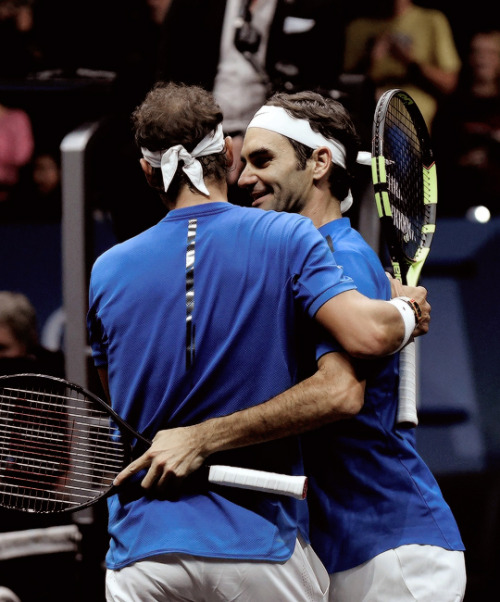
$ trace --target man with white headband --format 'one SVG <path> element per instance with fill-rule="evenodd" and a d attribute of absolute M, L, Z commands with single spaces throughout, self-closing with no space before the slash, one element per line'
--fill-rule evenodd
<path fill-rule="evenodd" d="M 423 312 L 418 320 L 411 307 L 370 300 L 359 293 L 334 260 L 325 241 L 306 217 L 243 208 L 227 202 L 226 172 L 231 162 L 231 138 L 221 138 L 222 115 L 212 96 L 202 88 L 159 83 L 132 115 L 136 141 L 143 154 L 141 165 L 149 184 L 157 190 L 170 212 L 157 225 L 101 254 L 92 268 L 87 323 L 94 362 L 114 410 L 153 442 L 151 448 L 116 477 L 120 493 L 108 499 L 110 545 L 106 556 L 108 601 L 165 600 L 312 601 L 327 600 L 328 575 L 308 543 L 303 527 L 306 503 L 289 498 L 208 485 L 197 477 L 178 482 L 194 470 L 217 448 L 217 463 L 260 468 L 286 474 L 303 473 L 302 459 L 298 437 L 269 441 L 270 437 L 255 439 L 255 428 L 245 434 L 256 446 L 224 451 L 216 434 L 205 439 L 206 448 L 197 444 L 196 423 L 206 432 L 218 416 L 267 407 L 269 419 L 279 426 L 284 412 L 280 404 L 267 404 L 297 382 L 295 339 L 300 325 L 315 318 L 357 356 L 376 356 L 393 352 L 411 336 L 427 332 L 430 308 L 423 288 L 409 289 Z M 363 398 L 360 390 L 357 399 L 349 398 L 351 414 Z M 180 442 L 184 455 L 170 453 Z M 344 379 L 352 379 L 346 369 Z"/>
<path fill-rule="evenodd" d="M 365 386 L 364 407 L 356 417 L 324 427 L 303 436 L 306 472 L 311 478 L 309 497 L 311 542 L 331 575 L 330 600 L 337 602 L 400 602 L 409 601 L 455 602 L 463 599 L 466 581 L 462 541 L 454 518 L 433 476 L 415 449 L 414 430 L 396 424 L 398 380 L 398 354 L 374 362 L 356 361 L 356 373 Z M 343 215 L 352 202 L 350 187 L 357 162 L 366 162 L 366 154 L 358 152 L 359 142 L 350 116 L 341 104 L 313 93 L 306 92 L 293 95 L 277 95 L 258 111 L 248 127 L 242 153 L 246 165 L 238 182 L 252 194 L 254 206 L 282 211 L 293 211 L 309 217 L 329 243 L 337 262 L 354 281 L 361 292 L 372 298 L 389 299 L 392 291 L 379 258 Z M 326 339 L 316 345 L 316 360 L 329 353 L 342 350 L 335 341 Z"/>

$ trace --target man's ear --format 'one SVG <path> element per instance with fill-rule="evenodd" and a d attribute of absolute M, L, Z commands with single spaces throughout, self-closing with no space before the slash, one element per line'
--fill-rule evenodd
<path fill-rule="evenodd" d="M 154 169 L 146 159 L 142 158 L 140 160 L 140 164 L 149 185 L 153 187 L 154 187 L 153 180 Z"/>
<path fill-rule="evenodd" d="M 227 165 L 232 167 L 234 159 L 233 140 L 231 136 L 226 136 L 225 139 L 226 150 L 225 151 L 226 153 Z"/>
<path fill-rule="evenodd" d="M 324 147 L 319 147 L 313 151 L 311 158 L 314 162 L 313 171 L 313 177 L 315 180 L 319 180 L 328 175 L 332 164 L 331 156 L 331 152 L 328 148 L 323 146 Z"/>

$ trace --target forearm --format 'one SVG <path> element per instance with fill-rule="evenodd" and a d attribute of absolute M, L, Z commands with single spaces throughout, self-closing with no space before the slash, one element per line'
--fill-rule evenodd
<path fill-rule="evenodd" d="M 116 486 L 142 469 L 149 469 L 142 483 L 143 487 L 150 488 L 156 485 L 161 486 L 173 478 L 184 478 L 202 465 L 209 456 L 217 452 L 256 444 L 302 433 L 333 421 L 353 416 L 362 408 L 364 397 L 364 382 L 360 381 L 348 355 L 341 353 L 328 353 L 320 359 L 318 373 L 281 394 L 259 405 L 248 408 L 227 416 L 211 419 L 196 425 L 158 431 L 149 450 L 120 473 L 115 482 Z"/>
<path fill-rule="evenodd" d="M 367 358 L 388 355 L 395 352 L 410 335 L 419 336 L 427 332 L 430 319 L 430 306 L 426 300 L 426 291 L 421 287 L 403 287 L 403 292 L 409 296 L 413 292 L 412 297 L 416 299 L 420 307 L 422 314 L 416 326 L 414 316 L 410 325 L 415 325 L 413 332 L 408 333 L 400 311 L 389 302 L 369 299 L 356 291 L 347 291 L 331 299 L 320 308 L 315 316 L 317 320 L 342 346 L 348 353 L 355 357 Z"/>
<path fill-rule="evenodd" d="M 221 418 L 211 419 L 195 427 L 200 429 L 204 442 L 204 452 L 208 455 L 218 452 L 300 434 L 331 422 L 351 417 L 359 412 L 363 404 L 364 394 L 364 382 L 360 381 L 350 360 L 346 355 L 339 353 L 330 353 L 320 359 L 318 371 L 314 375 L 264 403 Z"/>
<path fill-rule="evenodd" d="M 410 67 L 415 73 L 419 77 L 427 82 L 433 88 L 443 94 L 450 94 L 456 87 L 458 80 L 458 73 L 445 71 L 435 66 L 428 64 L 423 64 L 411 63 Z"/>

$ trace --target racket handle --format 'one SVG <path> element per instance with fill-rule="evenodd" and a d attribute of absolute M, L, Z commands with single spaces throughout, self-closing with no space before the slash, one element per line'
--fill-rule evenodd
<path fill-rule="evenodd" d="M 213 465 L 209 467 L 209 482 L 216 484 L 289 496 L 298 499 L 306 499 L 308 481 L 306 476 L 295 476 L 238 467 L 219 465 Z"/>
<path fill-rule="evenodd" d="M 397 419 L 397 424 L 407 426 L 418 426 L 417 405 L 416 376 L 416 345 L 413 338 L 401 351 L 399 357 L 399 399 Z"/>

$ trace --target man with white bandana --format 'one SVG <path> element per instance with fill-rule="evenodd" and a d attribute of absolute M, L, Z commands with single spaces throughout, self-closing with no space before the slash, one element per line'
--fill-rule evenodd
<path fill-rule="evenodd" d="M 415 449 L 414 430 L 397 424 L 398 354 L 374 361 L 355 361 L 355 372 L 365 386 L 364 406 L 358 415 L 348 420 L 324 426 L 303 436 L 305 468 L 310 478 L 309 497 L 311 542 L 331 576 L 330 600 L 337 602 L 457 602 L 463 599 L 466 581 L 462 541 L 454 518 L 433 476 Z M 256 207 L 297 212 L 310 218 L 328 242 L 337 262 L 354 281 L 361 292 L 372 298 L 389 299 L 391 294 L 389 283 L 379 258 L 343 215 L 353 203 L 350 188 L 356 161 L 370 164 L 368 153 L 358 153 L 359 141 L 348 113 L 340 103 L 306 92 L 293 95 L 277 95 L 258 111 L 247 130 L 243 151 L 246 166 L 240 178 L 240 185 L 248 188 Z M 342 348 L 335 340 L 325 339 L 316 345 L 315 359 Z M 285 168 L 279 149 L 284 143 L 292 149 L 297 162 Z M 296 188 L 292 191 L 287 184 L 293 181 Z"/>
<path fill-rule="evenodd" d="M 108 499 L 110 546 L 106 557 L 108 601 L 192 600 L 252 602 L 256 600 L 305 601 L 326 600 L 328 576 L 300 531 L 307 505 L 295 499 L 208 485 L 195 474 L 178 488 L 177 478 L 201 466 L 206 452 L 197 447 L 179 465 L 166 462 L 161 443 L 171 432 L 191 443 L 191 425 L 258 405 L 292 386 L 297 380 L 295 337 L 299 323 L 310 316 L 330 330 L 353 354 L 371 356 L 393 352 L 410 338 L 427 332 L 430 308 L 423 287 L 409 289 L 423 312 L 418 320 L 409 304 L 370 300 L 360 294 L 334 261 L 326 243 L 306 217 L 239 207 L 227 202 L 226 172 L 231 162 L 231 140 L 221 135 L 222 114 L 210 94 L 201 88 L 162 83 L 154 88 L 133 114 L 135 138 L 144 155 L 140 162 L 149 184 L 157 189 L 170 212 L 155 226 L 101 254 L 92 268 L 87 322 L 94 361 L 113 409 L 147 437 L 154 438 L 152 448 L 116 477 L 119 493 Z M 303 473 L 299 441 L 295 436 L 218 454 L 214 461 L 292 474 Z"/>

